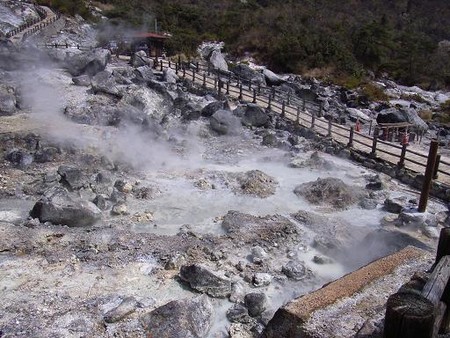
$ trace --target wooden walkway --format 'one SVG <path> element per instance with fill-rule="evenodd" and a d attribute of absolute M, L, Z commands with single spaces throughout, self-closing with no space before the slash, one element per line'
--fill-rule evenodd
<path fill-rule="evenodd" d="M 375 131 L 372 136 L 364 133 L 355 131 L 354 127 L 350 127 L 329 121 L 322 117 L 322 108 L 319 103 L 305 100 L 268 87 L 264 87 L 238 78 L 231 73 L 221 73 L 200 65 L 191 63 L 185 64 L 175 63 L 164 60 L 158 60 L 155 65 L 162 70 L 169 67 L 175 70 L 179 76 L 192 81 L 206 88 L 216 91 L 221 95 L 225 95 L 238 100 L 255 103 L 264 108 L 269 108 L 273 111 L 295 122 L 304 127 L 312 129 L 319 135 L 331 138 L 341 144 L 370 155 L 374 159 L 378 158 L 386 161 L 396 166 L 404 167 L 416 173 L 424 174 L 427 161 L 428 153 L 418 150 L 412 150 L 410 146 L 397 144 L 381 140 Z M 436 181 L 450 186 L 450 159 L 441 155 L 439 165 L 436 169 L 437 177 Z"/>

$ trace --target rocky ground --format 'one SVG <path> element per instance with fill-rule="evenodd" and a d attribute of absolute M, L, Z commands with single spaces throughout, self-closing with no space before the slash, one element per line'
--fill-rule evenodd
<path fill-rule="evenodd" d="M 434 250 L 440 227 L 445 226 L 447 209 L 437 201 L 432 201 L 426 214 L 416 214 L 417 193 L 387 177 L 339 158 L 315 151 L 321 146 L 299 135 L 288 123 L 253 105 L 218 100 L 210 93 L 193 89 L 170 71 L 161 73 L 152 69 L 151 60 L 138 53 L 128 62 L 115 58 L 106 50 L 41 50 L 29 47 L 17 50 L 4 49 L 0 81 L 0 139 L 0 293 L 2 300 L 0 311 L 0 337 L 257 337 L 278 307 L 288 300 L 316 288 L 376 258 L 408 245 Z M 76 35 L 78 40 L 83 32 L 92 32 L 84 26 Z"/>

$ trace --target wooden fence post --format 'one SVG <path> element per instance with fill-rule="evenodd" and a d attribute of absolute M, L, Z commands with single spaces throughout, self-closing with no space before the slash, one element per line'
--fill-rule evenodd
<path fill-rule="evenodd" d="M 351 148 L 352 147 L 353 147 L 354 132 L 354 128 L 352 125 L 350 128 L 349 139 L 349 141 L 347 145 L 347 146 Z"/>
<path fill-rule="evenodd" d="M 439 243 L 437 248 L 437 252 L 435 262 L 436 265 L 444 256 L 450 255 L 450 229 L 449 227 L 445 227 L 441 229 L 439 239 Z"/>
<path fill-rule="evenodd" d="M 441 154 L 437 154 L 436 159 L 436 160 L 433 173 L 433 179 L 437 179 L 438 178 L 438 174 L 439 166 L 441 158 Z"/>
<path fill-rule="evenodd" d="M 285 102 L 283 99 L 282 103 L 282 107 L 281 116 L 283 119 L 285 116 Z"/>
<path fill-rule="evenodd" d="M 312 115 L 311 125 L 311 129 L 314 128 L 315 122 L 315 115 L 313 112 L 312 114 L 311 117 Z"/>
<path fill-rule="evenodd" d="M 243 99 L 242 90 L 242 83 L 240 83 L 239 86 L 239 95 L 238 99 L 241 100 Z"/>
<path fill-rule="evenodd" d="M 399 168 L 403 168 L 404 167 L 405 155 L 406 157 L 407 144 L 403 144 L 401 151 L 400 159 L 397 165 L 398 165 Z"/>
<path fill-rule="evenodd" d="M 261 89 L 261 85 L 262 84 L 258 83 L 257 90 L 258 90 L 258 94 L 260 94 Z"/>
<path fill-rule="evenodd" d="M 214 78 L 214 90 L 217 90 L 217 78 Z"/>
<path fill-rule="evenodd" d="M 306 108 L 306 101 L 307 100 L 303 99 L 302 104 L 302 111 L 305 112 Z"/>
<path fill-rule="evenodd" d="M 255 87 L 253 90 L 253 98 L 252 103 L 256 103 L 256 99 L 257 93 Z"/>
<path fill-rule="evenodd" d="M 221 94 L 222 82 L 220 78 L 218 80 L 218 96 L 220 100 Z"/>
<path fill-rule="evenodd" d="M 160 63 L 160 71 L 163 71 L 163 61 L 161 58 Z"/>
<path fill-rule="evenodd" d="M 370 120 L 369 128 L 369 132 L 368 135 L 370 136 L 372 130 L 373 120 Z"/>
<path fill-rule="evenodd" d="M 271 101 L 272 99 L 270 94 L 268 97 L 268 105 L 267 109 L 271 110 Z"/>
<path fill-rule="evenodd" d="M 197 60 L 196 65 L 196 70 L 198 74 L 199 71 L 199 63 Z"/>
<path fill-rule="evenodd" d="M 230 84 L 230 80 L 228 80 L 226 84 L 226 95 L 229 95 L 230 94 L 229 89 Z"/>
<path fill-rule="evenodd" d="M 183 65 L 183 72 L 182 75 L 184 79 L 186 76 L 186 72 L 185 65 Z"/>
<path fill-rule="evenodd" d="M 202 87 L 205 88 L 206 88 L 206 73 L 203 73 L 203 80 Z"/>
<path fill-rule="evenodd" d="M 196 71 L 194 67 L 192 70 L 192 80 L 194 83 L 196 78 L 195 75 L 195 71 Z"/>
<path fill-rule="evenodd" d="M 427 206 L 430 188 L 435 165 L 436 161 L 437 151 L 438 153 L 439 144 L 437 140 L 432 140 L 430 146 L 425 175 L 420 198 L 418 210 L 420 212 L 425 212 Z"/>
<path fill-rule="evenodd" d="M 376 150 L 377 146 L 378 134 L 379 130 L 378 127 L 375 127 L 373 137 L 373 141 L 372 145 L 371 156 L 374 157 L 376 156 Z"/>
<path fill-rule="evenodd" d="M 331 117 L 328 121 L 328 128 L 327 137 L 331 137 L 332 135 L 332 122 Z"/>
<path fill-rule="evenodd" d="M 287 104 L 290 105 L 290 99 L 291 101 L 290 96 L 291 96 L 290 93 L 288 93 L 287 98 Z"/>
<path fill-rule="evenodd" d="M 275 96 L 276 92 L 274 87 L 272 87 L 272 99 L 275 99 Z"/>
<path fill-rule="evenodd" d="M 176 75 L 178 75 L 179 69 L 178 70 L 178 65 L 179 64 L 175 63 L 175 71 Z"/>
<path fill-rule="evenodd" d="M 413 293 L 395 293 L 389 297 L 386 306 L 386 311 L 383 338 L 432 338 L 434 323 L 435 320 L 433 303 L 421 295 Z"/>
<path fill-rule="evenodd" d="M 301 107 L 297 106 L 296 122 L 298 125 L 300 122 L 300 108 Z"/>
<path fill-rule="evenodd" d="M 323 104 L 321 101 L 319 104 L 319 110 L 318 117 L 322 117 Z"/>

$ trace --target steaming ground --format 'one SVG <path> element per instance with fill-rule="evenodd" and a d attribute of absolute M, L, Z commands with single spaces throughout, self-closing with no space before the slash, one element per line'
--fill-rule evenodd
<path fill-rule="evenodd" d="M 108 337 L 142 337 L 144 333 L 140 321 L 142 315 L 173 300 L 191 298 L 198 295 L 177 279 L 180 264 L 202 263 L 214 271 L 222 271 L 231 278 L 238 290 L 231 294 L 241 301 L 244 293 L 262 291 L 268 298 L 267 310 L 260 319 L 259 328 L 268 321 L 279 306 L 293 298 L 317 288 L 356 267 L 348 261 L 351 256 L 362 256 L 365 250 L 355 248 L 364 236 L 382 228 L 382 218 L 389 215 L 379 203 L 374 210 L 363 210 L 356 204 L 340 211 L 326 206 L 315 206 L 293 192 L 296 186 L 321 178 L 332 177 L 363 189 L 368 177 L 377 174 L 343 159 L 319 154 L 332 165 L 327 169 L 289 167 L 293 154 L 285 150 L 261 146 L 261 137 L 245 127 L 230 136 L 217 136 L 209 130 L 209 122 L 201 120 L 185 123 L 169 120 L 170 127 L 161 134 L 143 133 L 138 128 L 126 126 L 119 130 L 114 127 L 82 125 L 70 121 L 61 114 L 67 105 L 78 106 L 87 104 L 93 95 L 87 88 L 72 85 L 70 76 L 58 69 L 40 68 L 26 75 L 21 74 L 31 115 L 5 118 L 9 129 L 18 134 L 32 131 L 42 135 L 44 143 L 57 144 L 66 150 L 55 161 L 24 171 L 3 164 L 1 168 L 3 196 L 10 195 L 0 201 L 0 294 L 3 306 L 0 310 L 0 328 L 6 337 L 76 337 L 85 336 Z M 147 199 L 126 197 L 127 213 L 118 216 L 105 213 L 102 221 L 89 228 L 71 228 L 56 225 L 24 223 L 26 214 L 42 191 L 42 178 L 55 173 L 60 164 L 79 165 L 90 174 L 99 169 L 112 171 L 114 179 L 121 179 L 136 188 L 147 187 L 150 195 Z M 274 178 L 277 183 L 275 194 L 262 198 L 240 193 L 236 175 L 256 169 Z M 250 229 L 235 236 L 228 235 L 221 222 L 231 209 L 254 216 L 252 222 L 279 222 L 292 227 Z M 329 224 L 340 226 L 335 235 L 348 247 L 345 254 L 334 256 L 312 246 L 327 230 Z M 226 299 L 210 299 L 216 311 L 210 337 L 225 337 L 230 324 L 224 314 L 233 304 Z M 116 323 L 105 325 L 103 315 L 118 305 L 125 297 L 134 297 L 139 304 L 130 315 Z M 139 95 L 145 103 L 146 114 L 159 117 L 166 108 L 163 100 L 151 90 L 140 90 Z M 418 195 L 399 184 L 385 178 L 386 188 L 378 197 L 400 195 L 413 200 Z M 297 281 L 287 278 L 280 269 L 290 261 L 303 262 L 307 272 L 305 277 Z M 430 248 L 435 247 L 435 240 L 423 235 L 420 229 L 412 227 L 391 228 L 408 234 Z M 301 139 L 296 156 L 297 161 L 308 161 L 314 150 L 309 141 Z M 319 220 L 308 226 L 293 215 L 302 209 Z M 251 253 L 255 246 L 263 249 L 266 255 L 261 263 L 255 263 Z M 444 206 L 431 202 L 429 214 L 445 210 Z M 94 198 L 88 189 L 80 189 L 78 194 L 88 199 Z M 255 277 L 270 279 L 268 285 L 257 285 Z M 363 265 L 373 257 L 364 257 Z M 326 263 L 317 263 L 317 256 Z M 206 100 L 197 96 L 198 103 Z"/>

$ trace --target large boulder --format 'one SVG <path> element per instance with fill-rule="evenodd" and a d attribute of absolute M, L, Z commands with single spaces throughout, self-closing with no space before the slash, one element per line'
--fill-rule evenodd
<path fill-rule="evenodd" d="M 179 78 L 175 71 L 171 68 L 165 68 L 163 72 L 163 81 L 168 83 L 172 83 L 175 84 L 179 79 Z"/>
<path fill-rule="evenodd" d="M 226 101 L 213 101 L 206 105 L 201 111 L 201 116 L 207 117 L 211 117 L 213 114 L 219 110 L 227 109 L 228 107 L 228 105 Z"/>
<path fill-rule="evenodd" d="M 301 196 L 311 203 L 317 205 L 327 205 L 339 209 L 344 209 L 357 202 L 362 195 L 361 189 L 349 186 L 339 179 L 330 177 L 325 179 L 319 178 L 313 182 L 309 182 L 299 185 L 294 189 L 294 193 L 299 196 Z"/>
<path fill-rule="evenodd" d="M 61 177 L 61 183 L 67 187 L 71 190 L 77 190 L 83 187 L 88 184 L 87 179 L 82 170 L 78 168 L 71 166 L 65 165 L 61 165 L 58 169 L 58 173 Z"/>
<path fill-rule="evenodd" d="M 214 68 L 219 70 L 221 71 L 228 72 L 228 65 L 223 55 L 220 51 L 221 50 L 213 50 L 209 57 L 209 61 Z"/>
<path fill-rule="evenodd" d="M 252 317 L 256 317 L 262 314 L 265 310 L 267 306 L 267 298 L 265 294 L 263 293 L 259 293 L 253 292 L 255 293 L 250 293 L 246 295 L 245 294 L 244 301 L 246 307 L 247 307 L 249 315 Z"/>
<path fill-rule="evenodd" d="M 91 226 L 101 218 L 101 210 L 91 202 L 77 199 L 71 197 L 66 189 L 59 187 L 54 187 L 46 192 L 42 198 L 37 201 L 30 213 L 30 217 L 37 218 L 42 222 L 50 222 L 54 224 L 63 224 L 72 227 L 76 227 Z"/>
<path fill-rule="evenodd" d="M 194 289 L 200 292 L 205 293 L 211 296 L 211 297 L 224 298 L 229 296 L 231 292 L 231 281 L 227 278 L 222 277 L 203 266 L 198 264 L 191 265 L 182 266 L 180 270 L 179 277 L 184 281 L 188 283 Z"/>
<path fill-rule="evenodd" d="M 263 74 L 262 73 L 255 70 L 244 64 L 239 64 L 234 67 L 231 70 L 233 73 L 242 79 L 258 84 L 265 85 L 265 78 Z"/>
<path fill-rule="evenodd" d="M 130 63 L 132 66 L 136 68 L 144 66 L 152 66 L 152 60 L 147 56 L 146 52 L 141 50 L 135 53 L 131 56 Z"/>
<path fill-rule="evenodd" d="M 107 64 L 111 58 L 111 54 L 109 50 L 100 48 L 90 51 L 86 52 L 82 52 L 78 54 L 66 54 L 63 61 L 67 69 L 72 76 L 78 76 L 84 74 L 92 76 L 105 69 Z"/>
<path fill-rule="evenodd" d="M 145 327 L 147 337 L 170 338 L 196 338 L 208 336 L 212 323 L 214 314 L 214 310 L 207 296 L 203 295 L 196 298 L 172 301 L 162 306 L 143 316 L 142 321 Z"/>
<path fill-rule="evenodd" d="M 94 93 L 104 93 L 119 97 L 121 97 L 121 93 L 116 85 L 115 79 L 111 72 L 107 71 L 100 71 L 93 77 L 91 83 Z"/>
<path fill-rule="evenodd" d="M 16 107 L 17 103 L 14 88 L 4 85 L 0 85 L 0 116 L 6 116 L 13 115 L 16 111 Z"/>
<path fill-rule="evenodd" d="M 147 83 L 151 81 L 155 78 L 153 71 L 150 66 L 146 65 L 144 66 L 143 66 L 136 68 L 134 72 L 135 80 L 136 81 L 139 83 Z"/>
<path fill-rule="evenodd" d="M 252 103 L 248 103 L 248 104 L 237 107 L 233 112 L 234 115 L 241 117 L 242 124 L 246 126 L 261 127 L 266 126 L 270 120 L 268 115 L 266 111 L 257 105 Z"/>
<path fill-rule="evenodd" d="M 414 109 L 406 108 L 389 108 L 383 110 L 379 112 L 376 119 L 377 123 L 398 123 L 407 122 L 412 124 L 419 129 L 424 131 L 428 129 L 428 125 L 419 117 L 417 113 Z"/>
<path fill-rule="evenodd" d="M 217 111 L 212 115 L 210 119 L 210 123 L 211 129 L 222 135 L 231 134 L 236 134 L 241 126 L 240 119 L 233 115 L 231 111 L 222 109 Z"/>
<path fill-rule="evenodd" d="M 277 86 L 282 84 L 286 81 L 283 78 L 273 72 L 268 69 L 265 68 L 263 71 L 263 74 L 265 78 L 267 85 L 272 86 Z"/>

